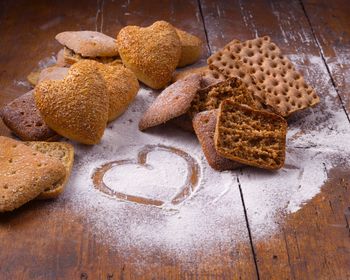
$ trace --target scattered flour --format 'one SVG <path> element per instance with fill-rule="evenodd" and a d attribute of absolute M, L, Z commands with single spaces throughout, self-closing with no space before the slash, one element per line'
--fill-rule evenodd
<path fill-rule="evenodd" d="M 61 198 L 65 205 L 87 221 L 92 231 L 98 240 L 128 255 L 124 248 L 139 250 L 140 259 L 159 254 L 160 251 L 174 258 L 181 256 L 181 260 L 191 261 L 197 251 L 206 251 L 209 258 L 211 250 L 219 248 L 229 251 L 240 241 L 248 241 L 247 229 L 235 172 L 216 172 L 208 166 L 195 135 L 180 130 L 170 125 L 153 129 L 145 133 L 138 130 L 138 121 L 144 111 L 154 98 L 154 93 L 142 88 L 133 103 L 125 114 L 109 125 L 100 144 L 90 147 L 74 143 L 76 151 L 75 163 L 69 186 Z M 159 145 L 175 147 L 191 155 L 200 166 L 198 186 L 188 199 L 177 205 L 168 204 L 164 207 L 159 207 L 133 203 L 128 201 L 117 200 L 94 188 L 91 178 L 96 168 L 108 162 L 127 159 L 136 160 L 138 152 L 146 145 Z M 179 188 L 181 188 L 189 171 L 184 159 L 172 153 L 164 151 L 148 153 L 147 163 L 150 168 L 133 164 L 117 165 L 105 173 L 104 183 L 114 190 L 127 194 L 168 201 Z"/>
<path fill-rule="evenodd" d="M 298 211 L 310 199 L 317 194 L 327 178 L 327 171 L 343 160 L 347 163 L 350 153 L 350 126 L 340 106 L 336 104 L 337 98 L 328 80 L 320 58 L 314 57 L 295 56 L 291 58 L 297 65 L 303 65 L 306 61 L 310 62 L 310 67 L 302 69 L 308 80 L 320 82 L 315 86 L 323 101 L 318 107 L 308 110 L 289 120 L 286 166 L 277 172 L 269 172 L 252 168 L 244 168 L 238 171 L 216 172 L 208 166 L 195 136 L 169 125 L 142 132 L 138 131 L 138 120 L 155 97 L 154 93 L 145 89 L 141 89 L 135 101 L 124 115 L 109 125 L 100 144 L 90 147 L 74 143 L 76 151 L 76 161 L 68 188 L 60 200 L 82 218 L 86 220 L 96 239 L 127 255 L 133 249 L 138 251 L 140 260 L 152 255 L 167 254 L 173 258 L 180 258 L 184 262 L 193 260 L 198 252 L 205 252 L 209 257 L 212 250 L 219 248 L 225 255 L 241 242 L 248 242 L 248 236 L 241 199 L 239 185 L 242 191 L 254 240 L 273 234 L 277 227 L 279 213 L 286 213 Z M 136 159 L 138 152 L 146 145 L 160 145 L 177 148 L 191 155 L 197 162 L 200 167 L 200 177 L 197 188 L 185 201 L 178 205 L 167 204 L 167 208 L 134 203 L 129 201 L 117 200 L 94 188 L 91 177 L 95 169 L 108 162 L 126 159 Z M 165 151 L 159 151 L 148 154 L 147 162 L 150 167 L 129 164 L 122 166 L 115 166 L 106 173 L 103 180 L 111 189 L 128 194 L 169 201 L 175 191 L 180 188 L 189 171 L 183 158 Z"/>

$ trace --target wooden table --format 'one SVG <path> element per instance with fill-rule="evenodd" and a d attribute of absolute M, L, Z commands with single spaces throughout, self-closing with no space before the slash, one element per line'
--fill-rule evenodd
<path fill-rule="evenodd" d="M 63 205 L 56 204 L 53 215 L 45 212 L 45 207 L 53 202 L 33 202 L 12 213 L 0 216 L 0 279 L 305 279 L 350 279 L 350 170 L 346 162 L 327 171 L 328 179 L 321 191 L 299 211 L 289 215 L 281 213 L 283 217 L 278 230 L 268 238 L 260 240 L 253 234 L 257 231 L 249 225 L 254 209 L 245 195 L 244 185 L 240 187 L 247 229 L 244 235 L 245 240 L 231 249 L 239 252 L 231 256 L 218 250 L 212 257 L 223 261 L 221 267 L 212 267 L 210 261 L 193 263 L 191 270 L 184 268 L 179 260 L 170 262 L 159 252 L 160 257 L 155 260 L 143 260 L 151 265 L 141 273 L 135 269 L 135 259 L 129 258 L 94 240 L 93 232 L 89 232 L 89 227 L 80 216 L 72 218 Z M 287 55 L 303 54 L 322 58 L 322 65 L 315 65 L 306 60 L 297 66 L 305 75 L 309 83 L 317 88 L 319 81 L 311 74 L 312 70 L 318 71 L 325 80 L 329 80 L 330 87 L 325 91 L 318 92 L 322 100 L 332 92 L 331 104 L 326 105 L 338 107 L 349 121 L 350 106 L 350 6 L 347 0 L 253 1 L 236 0 L 226 1 L 197 0 L 161 1 L 97 1 L 93 0 L 79 1 L 18 0 L 20 1 L 0 1 L 0 107 L 27 91 L 26 75 L 38 67 L 37 62 L 53 55 L 61 48 L 54 38 L 55 34 L 62 31 L 87 29 L 101 31 L 114 37 L 124 25 L 148 25 L 156 20 L 163 19 L 202 38 L 206 45 L 206 50 L 199 65 L 204 63 L 206 57 L 234 38 L 243 40 L 258 36 L 269 35 Z M 0 135 L 10 135 L 9 131 L 0 122 Z M 199 251 L 198 255 L 205 255 L 206 251 Z"/>

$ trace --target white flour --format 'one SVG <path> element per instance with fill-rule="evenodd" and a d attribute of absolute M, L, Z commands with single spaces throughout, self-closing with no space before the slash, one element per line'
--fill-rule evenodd
<path fill-rule="evenodd" d="M 135 101 L 124 115 L 109 125 L 100 144 L 90 147 L 74 144 L 76 149 L 76 161 L 68 188 L 60 199 L 64 204 L 86 220 L 97 240 L 128 255 L 131 249 L 137 250 L 141 259 L 162 252 L 186 262 L 193 260 L 197 252 L 205 252 L 207 257 L 215 249 L 221 248 L 223 254 L 227 254 L 239 242 L 248 242 L 248 237 L 237 179 L 238 175 L 241 186 L 254 239 L 273 234 L 277 226 L 276 214 L 283 212 L 295 212 L 306 202 L 319 192 L 327 176 L 325 169 L 330 169 L 343 159 L 346 164 L 350 154 L 349 140 L 350 136 L 350 127 L 340 106 L 335 106 L 335 94 L 327 79 L 321 59 L 316 57 L 309 57 L 312 67 L 303 70 L 308 80 L 319 81 L 315 86 L 318 93 L 323 96 L 320 106 L 302 113 L 290 120 L 286 166 L 277 172 L 269 172 L 252 168 L 245 168 L 241 171 L 223 172 L 216 172 L 208 166 L 195 136 L 169 125 L 144 132 L 138 131 L 138 119 L 156 96 L 147 90 L 141 89 Z M 174 205 L 170 203 L 171 198 L 182 185 L 188 173 L 186 162 L 176 155 L 165 151 L 150 152 L 147 163 L 153 168 L 131 164 L 113 167 L 105 175 L 103 181 L 111 189 L 126 194 L 167 201 L 166 207 L 157 207 L 114 199 L 94 188 L 91 178 L 95 169 L 103 164 L 111 161 L 127 159 L 136 160 L 137 154 L 145 145 L 157 145 L 159 144 L 177 148 L 191 155 L 200 166 L 198 187 L 192 195 L 180 205 Z M 303 64 L 306 57 L 295 56 L 290 59 L 299 64 Z"/>

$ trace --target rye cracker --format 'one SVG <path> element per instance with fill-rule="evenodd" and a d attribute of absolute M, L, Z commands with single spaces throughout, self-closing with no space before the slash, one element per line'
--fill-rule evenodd
<path fill-rule="evenodd" d="M 222 101 L 226 99 L 230 99 L 240 104 L 245 104 L 254 108 L 256 107 L 256 102 L 254 101 L 252 92 L 248 89 L 240 79 L 236 78 L 230 78 L 226 80 L 215 84 L 210 86 L 203 89 L 198 90 L 196 95 L 192 102 L 189 112 L 192 117 L 199 112 L 217 109 Z"/>
<path fill-rule="evenodd" d="M 218 154 L 215 148 L 214 140 L 214 136 L 217 119 L 218 110 L 216 108 L 215 110 L 205 111 L 197 114 L 193 119 L 193 127 L 200 143 L 204 154 L 210 166 L 214 169 L 220 171 L 235 169 L 242 166 L 242 164 L 223 157 Z"/>
<path fill-rule="evenodd" d="M 319 98 L 312 87 L 307 84 L 301 74 L 295 68 L 289 59 L 283 55 L 278 46 L 271 41 L 270 37 L 267 36 L 243 42 L 236 42 L 226 45 L 224 49 L 211 56 L 208 60 L 208 64 L 228 76 L 240 75 L 240 73 L 246 77 L 251 76 L 252 81 L 247 81 L 248 84 L 255 84 L 258 90 L 254 91 L 259 100 L 266 106 L 282 116 L 286 117 L 297 111 L 313 106 L 319 103 Z"/>
<path fill-rule="evenodd" d="M 245 164 L 261 168 L 274 170 L 280 168 L 284 165 L 286 140 L 287 124 L 286 120 L 282 116 L 264 111 L 256 110 L 227 99 L 221 103 L 218 116 L 214 138 L 215 146 L 218 154 L 226 158 Z"/>

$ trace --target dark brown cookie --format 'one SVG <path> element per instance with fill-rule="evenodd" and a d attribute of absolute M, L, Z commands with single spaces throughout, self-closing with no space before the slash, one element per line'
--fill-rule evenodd
<path fill-rule="evenodd" d="M 201 76 L 197 74 L 193 74 L 181 80 L 179 80 L 165 89 L 155 100 L 144 114 L 141 119 L 139 123 L 139 129 L 144 130 L 150 127 L 156 126 L 182 115 L 186 113 L 190 107 L 192 101 L 195 96 L 197 91 L 200 87 Z"/>
<path fill-rule="evenodd" d="M 8 128 L 21 139 L 27 141 L 37 141 L 52 140 L 58 138 L 57 134 L 47 126 L 41 116 L 35 104 L 34 96 L 33 91 L 29 91 L 11 102 L 7 105 L 0 111 L 0 115 L 3 121 Z"/>

